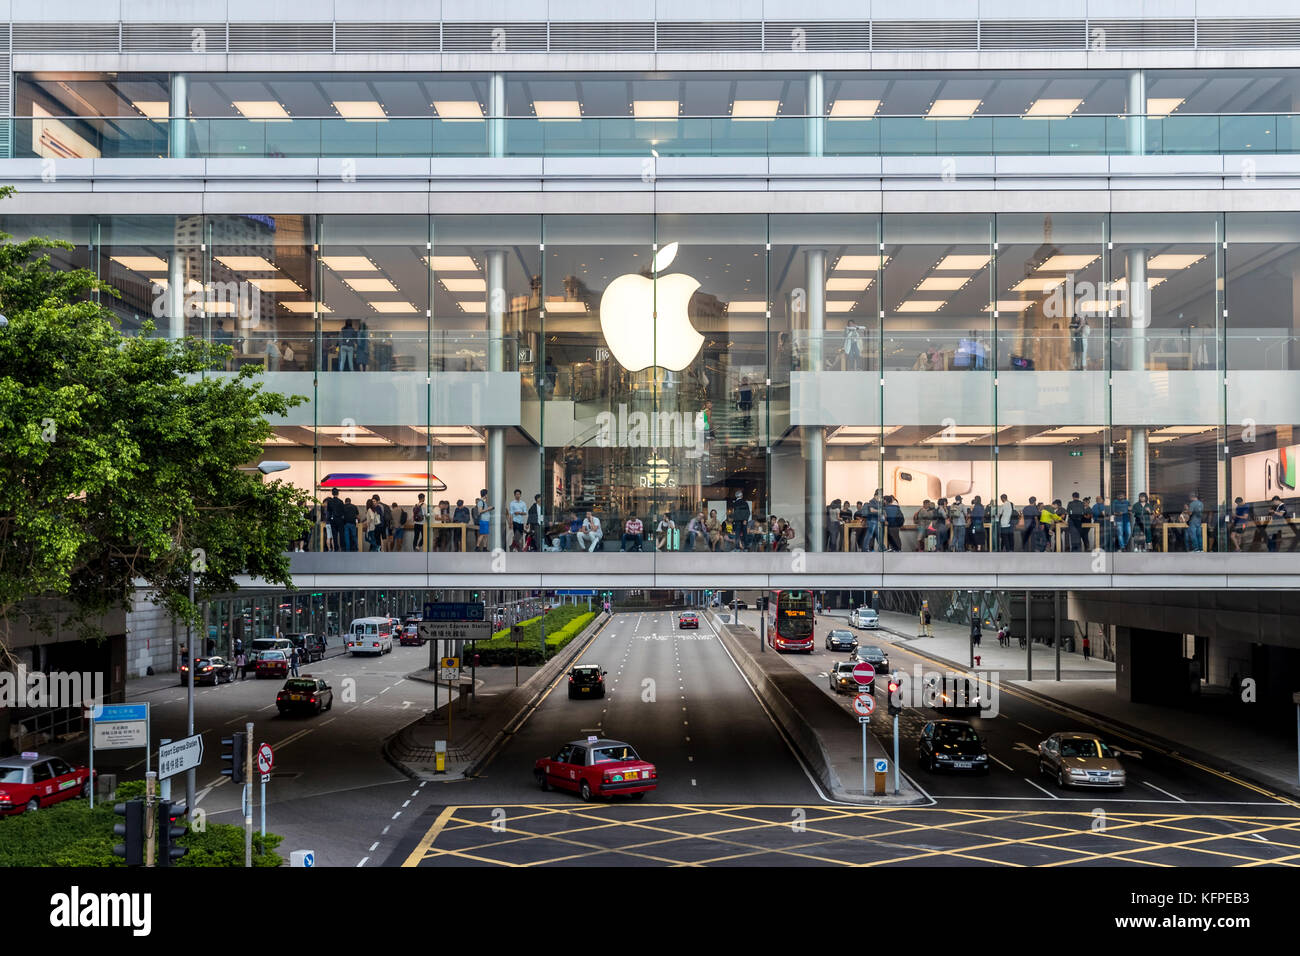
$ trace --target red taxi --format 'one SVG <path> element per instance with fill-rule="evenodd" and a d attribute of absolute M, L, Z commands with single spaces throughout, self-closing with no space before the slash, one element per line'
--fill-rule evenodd
<path fill-rule="evenodd" d="M 399 639 L 400 646 L 422 646 L 425 642 L 424 638 L 420 635 L 418 624 L 411 623 L 403 626 Z"/>
<path fill-rule="evenodd" d="M 25 752 L 16 757 L 0 758 L 0 815 L 16 814 L 49 806 L 66 799 L 79 796 L 89 797 L 92 786 L 90 771 L 86 767 L 70 765 L 60 757 L 42 756 L 34 752 Z"/>
<path fill-rule="evenodd" d="M 584 801 L 590 801 L 596 797 L 623 794 L 639 799 L 657 787 L 657 772 L 654 765 L 640 758 L 631 746 L 624 742 L 593 737 L 564 744 L 554 757 L 541 758 L 535 762 L 535 778 L 542 790 L 560 789 L 578 792 Z"/>
<path fill-rule="evenodd" d="M 287 677 L 289 672 L 289 659 L 283 651 L 267 651 L 260 656 L 256 664 L 255 674 L 256 678 L 269 677 Z"/>
<path fill-rule="evenodd" d="M 679 629 L 691 628 L 698 629 L 699 625 L 699 620 L 698 616 L 695 612 L 687 611 L 679 614 Z"/>

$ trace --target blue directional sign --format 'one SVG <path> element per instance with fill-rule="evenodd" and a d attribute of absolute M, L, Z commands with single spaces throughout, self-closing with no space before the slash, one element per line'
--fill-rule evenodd
<path fill-rule="evenodd" d="M 427 622 L 434 621 L 485 621 L 485 605 L 481 603 L 455 602 L 447 603 L 426 603 L 423 607 L 423 620 Z"/>
<path fill-rule="evenodd" d="M 874 761 L 874 772 L 879 773 L 886 773 L 888 770 L 888 763 L 887 759 L 876 758 Z"/>
<path fill-rule="evenodd" d="M 107 722 L 128 721 L 143 721 L 148 719 L 148 704 L 120 704 L 118 705 L 104 705 L 97 711 L 92 711 L 91 715 L 95 720 Z"/>

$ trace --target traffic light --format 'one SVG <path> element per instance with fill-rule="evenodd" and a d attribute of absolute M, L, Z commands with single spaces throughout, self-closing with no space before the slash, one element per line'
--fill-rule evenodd
<path fill-rule="evenodd" d="M 123 858 L 128 866 L 139 866 L 144 864 L 144 842 L 145 804 L 142 799 L 135 799 L 127 802 L 115 804 L 114 811 L 116 815 L 124 817 L 124 822 L 114 824 L 114 835 L 125 837 L 125 842 L 114 846 L 112 850 L 113 855 Z"/>
<path fill-rule="evenodd" d="M 480 596 L 481 592 L 477 591 L 471 591 L 471 603 L 479 603 L 481 599 Z"/>
<path fill-rule="evenodd" d="M 888 683 L 889 702 L 888 713 L 891 716 L 898 716 L 903 711 L 897 696 L 900 686 L 900 681 L 895 677 L 891 677 Z"/>
<path fill-rule="evenodd" d="M 247 748 L 247 733 L 239 732 L 221 740 L 223 748 L 230 748 L 223 750 L 222 762 L 229 762 L 231 766 L 222 768 L 222 775 L 230 777 L 233 784 L 242 784 L 246 782 L 245 772 Z"/>
<path fill-rule="evenodd" d="M 180 859 L 188 853 L 188 848 L 175 845 L 175 840 L 186 834 L 186 827 L 179 822 L 185 810 L 184 805 L 163 801 L 158 804 L 156 837 L 157 841 L 156 866 L 164 867 L 172 865 L 172 861 Z"/>

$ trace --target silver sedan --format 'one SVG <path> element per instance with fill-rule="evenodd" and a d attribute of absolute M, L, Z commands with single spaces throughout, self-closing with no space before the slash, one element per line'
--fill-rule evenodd
<path fill-rule="evenodd" d="M 1060 787 L 1071 787 L 1123 789 L 1126 783 L 1125 770 L 1112 749 L 1097 736 L 1086 732 L 1055 733 L 1039 744 L 1039 772 L 1054 778 Z"/>

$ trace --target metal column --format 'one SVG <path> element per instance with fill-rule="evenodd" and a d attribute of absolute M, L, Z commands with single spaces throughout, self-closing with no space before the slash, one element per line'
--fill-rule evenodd
<path fill-rule="evenodd" d="M 504 78 L 504 73 L 493 73 L 489 82 L 488 127 L 488 152 L 491 157 L 501 157 L 505 155 L 506 112 Z"/>
<path fill-rule="evenodd" d="M 505 372 L 505 249 L 488 249 L 486 253 L 487 276 L 488 352 L 488 372 Z M 505 427 L 494 426 L 487 429 L 487 477 L 488 501 L 493 510 L 489 512 L 490 522 L 489 539 L 492 549 L 506 546 L 503 540 L 505 497 Z"/>
<path fill-rule="evenodd" d="M 1146 366 L 1146 330 L 1150 323 L 1150 291 L 1147 283 L 1146 248 L 1128 249 L 1126 256 L 1127 299 L 1130 315 L 1130 357 L 1129 368 L 1133 371 L 1143 370 Z M 1139 427 L 1128 429 L 1128 497 L 1131 502 L 1136 501 L 1138 494 L 1149 490 L 1147 428 Z"/>
<path fill-rule="evenodd" d="M 804 426 L 802 430 L 805 471 L 805 488 L 807 545 L 808 551 L 819 552 L 824 550 L 826 496 L 825 491 L 825 428 Z M 825 282 L 826 252 L 822 249 L 806 250 L 806 272 L 805 287 L 808 321 L 805 371 L 822 372 L 824 367 L 823 341 L 825 333 Z"/>
<path fill-rule="evenodd" d="M 1145 75 L 1142 70 L 1134 70 L 1129 76 L 1129 82 L 1127 102 L 1129 154 L 1143 155 L 1145 151 L 1145 124 L 1146 104 Z"/>
<path fill-rule="evenodd" d="M 188 150 L 188 75 L 174 72 L 171 76 L 171 94 L 169 108 L 169 158 L 187 158 Z"/>
<path fill-rule="evenodd" d="M 807 110 L 807 134 L 808 156 L 821 158 L 824 154 L 824 135 L 825 127 L 823 119 L 824 105 L 824 88 L 823 75 L 819 72 L 813 72 L 808 79 Z"/>

